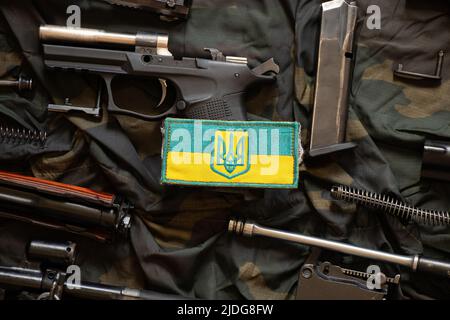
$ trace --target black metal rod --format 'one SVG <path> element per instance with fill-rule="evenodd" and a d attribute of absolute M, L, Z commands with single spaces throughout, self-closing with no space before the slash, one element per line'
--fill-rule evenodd
<path fill-rule="evenodd" d="M 115 229 L 118 224 L 119 215 L 112 208 L 98 208 L 52 198 L 13 188 L 0 186 L 0 209 L 12 212 L 20 212 L 22 211 L 54 218 L 60 222 L 71 223 L 80 223 L 86 226 L 104 227 L 108 228 Z"/>
<path fill-rule="evenodd" d="M 134 289 L 123 287 L 87 282 L 82 282 L 78 285 L 67 282 L 64 283 L 64 290 L 63 295 L 68 295 L 77 298 L 99 300 L 127 300 L 131 299 L 140 300 L 186 300 L 187 298 L 176 295 L 164 294 L 152 291 Z M 46 291 L 54 283 L 45 279 L 45 275 L 50 273 L 44 273 L 38 270 L 9 267 L 4 267 L 0 266 L 0 286 L 13 286 L 22 289 L 32 289 Z"/>

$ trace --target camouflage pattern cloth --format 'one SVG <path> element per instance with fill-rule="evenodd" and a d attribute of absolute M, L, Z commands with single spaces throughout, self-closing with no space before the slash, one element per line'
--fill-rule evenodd
<path fill-rule="evenodd" d="M 10 221 L 0 221 L 0 265 L 24 265 L 26 244 L 31 240 L 69 240 L 78 242 L 83 279 L 206 299 L 292 299 L 295 294 L 299 270 L 309 253 L 309 248 L 276 240 L 235 237 L 226 233 L 228 218 L 236 215 L 250 218 L 263 225 L 402 254 L 424 253 L 431 258 L 450 260 L 450 229 L 446 227 L 426 227 L 352 205 L 330 200 L 329 187 L 334 183 L 352 185 L 397 196 L 412 204 L 430 208 L 445 209 L 450 207 L 449 184 L 420 179 L 421 154 L 425 137 L 449 138 L 450 102 L 448 69 L 450 61 L 446 58 L 442 84 L 432 87 L 393 79 L 392 69 L 396 62 L 425 73 L 434 70 L 437 51 L 449 49 L 449 6 L 439 1 L 358 0 L 360 12 L 347 138 L 358 143 L 357 149 L 323 160 L 307 161 L 301 168 L 301 185 L 298 190 L 223 190 L 199 188 L 164 187 L 160 185 L 161 122 L 148 122 L 104 113 L 100 121 L 81 115 L 46 114 L 47 103 L 70 97 L 75 105 L 92 105 L 96 95 L 95 83 L 89 76 L 50 72 L 44 69 L 37 29 L 42 24 L 66 25 L 66 8 L 74 3 L 81 7 L 82 26 L 120 32 L 152 31 L 170 32 L 170 49 L 176 56 L 205 57 L 204 47 L 217 48 L 227 55 L 248 57 L 251 67 L 272 57 L 281 66 L 276 88 L 252 89 L 248 98 L 249 118 L 302 122 L 303 144 L 308 145 L 308 132 L 314 88 L 315 62 L 320 24 L 320 0 L 194 0 L 188 22 L 167 23 L 149 13 L 112 6 L 102 1 L 27 0 L 21 1 L 2 1 L 0 20 L 0 76 L 5 78 L 24 73 L 34 77 L 37 87 L 34 93 L 23 95 L 6 91 L 0 92 L 0 120 L 4 123 L 49 132 L 46 146 L 0 144 L 0 164 L 3 169 L 122 195 L 135 203 L 134 223 L 129 240 L 107 245 Z M 380 264 L 386 274 L 402 273 L 402 282 L 397 291 L 390 293 L 393 299 L 449 298 L 450 282 L 431 276 L 412 274 L 395 266 Z M 330 259 L 348 268 L 364 270 L 370 262 L 361 258 L 331 254 Z M 366 26 L 366 7 L 373 4 L 381 6 L 381 30 L 369 30 Z M 124 98 L 135 97 L 132 87 L 120 92 Z"/>

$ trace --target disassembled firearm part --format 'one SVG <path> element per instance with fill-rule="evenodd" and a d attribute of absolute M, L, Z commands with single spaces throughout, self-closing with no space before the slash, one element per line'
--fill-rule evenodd
<path fill-rule="evenodd" d="M 377 209 L 393 215 L 403 219 L 410 219 L 419 223 L 431 225 L 450 225 L 450 212 L 433 210 L 422 209 L 413 207 L 406 204 L 389 196 L 375 193 L 346 186 L 334 186 L 331 190 L 331 194 L 334 199 L 341 200 L 358 204 L 371 208 Z"/>
<path fill-rule="evenodd" d="M 175 21 L 181 19 L 185 19 L 188 17 L 190 8 L 191 0 L 103 0 L 114 5 L 118 5 L 127 7 L 131 8 L 147 10 L 161 15 L 161 20 L 171 21 Z"/>
<path fill-rule="evenodd" d="M 33 82 L 32 79 L 30 79 L 26 78 L 21 75 L 17 80 L 0 80 L 0 87 L 10 87 L 15 89 L 18 91 L 23 91 L 32 90 L 33 86 Z"/>
<path fill-rule="evenodd" d="M 116 196 L 79 187 L 0 171 L 0 218 L 6 218 L 30 223 L 52 229 L 62 230 L 68 232 L 75 233 L 102 241 L 112 240 L 117 235 L 127 236 L 131 225 L 131 218 L 128 212 L 132 206 L 126 201 Z"/>
<path fill-rule="evenodd" d="M 133 289 L 102 284 L 81 281 L 80 283 L 75 283 L 68 278 L 72 275 L 66 273 L 69 266 L 75 262 L 76 252 L 76 245 L 70 242 L 64 243 L 56 243 L 40 241 L 34 241 L 30 243 L 28 255 L 32 260 L 46 263 L 37 263 L 37 267 L 33 269 L 16 267 L 10 267 L 0 266 L 0 287 L 29 290 L 43 293 L 39 295 L 38 300 L 61 300 L 65 295 L 83 299 L 104 300 L 178 300 L 183 298 L 179 296 L 159 293 L 151 291 Z"/>
<path fill-rule="evenodd" d="M 164 34 L 148 33 L 127 34 L 121 33 L 107 32 L 103 30 L 80 28 L 73 28 L 60 26 L 44 25 L 39 27 L 39 36 L 41 40 L 47 43 L 60 42 L 66 42 L 74 44 L 109 45 L 136 47 L 136 52 L 154 54 L 160 56 L 172 56 L 168 48 L 168 44 L 169 40 L 168 35 Z M 96 49 L 91 51 L 86 51 L 85 54 L 89 53 L 93 54 L 97 53 Z M 109 55 L 113 55 L 115 53 L 108 51 Z M 91 58 L 101 58 L 101 56 L 94 56 Z M 74 55 L 77 56 L 75 51 Z M 121 57 L 115 57 L 116 59 Z"/>
<path fill-rule="evenodd" d="M 371 274 L 344 268 L 327 262 L 317 262 L 322 249 L 313 248 L 312 252 L 305 262 L 300 271 L 297 292 L 295 297 L 299 300 L 380 300 L 385 298 L 388 293 L 388 284 L 398 285 L 400 280 L 400 274 L 393 278 L 386 277 L 383 273 Z M 374 285 L 368 288 L 368 280 Z M 380 281 L 376 284 L 372 281 Z"/>
<path fill-rule="evenodd" d="M 79 112 L 96 117 L 101 117 L 101 104 L 102 88 L 101 83 L 98 89 L 95 107 L 85 107 L 75 106 L 71 103 L 69 98 L 66 98 L 64 104 L 48 104 L 48 112 L 59 112 L 63 113 L 74 112 Z"/>
<path fill-rule="evenodd" d="M 43 131 L 26 129 L 15 128 L 5 125 L 0 125 L 0 141 L 1 143 L 21 145 L 26 144 L 37 144 L 41 146 L 44 146 L 47 140 L 47 132 Z"/>
<path fill-rule="evenodd" d="M 314 157 L 325 155 L 355 147 L 354 143 L 344 143 L 348 116 L 348 104 L 349 88 L 351 84 L 351 73 L 353 54 L 353 45 L 358 9 L 353 2 L 349 4 L 344 0 L 334 0 L 322 4 L 322 16 L 315 88 L 309 156 Z"/>
<path fill-rule="evenodd" d="M 28 247 L 28 258 L 35 260 L 44 261 L 53 264 L 71 265 L 75 263 L 76 257 L 76 244 L 72 242 L 67 241 L 62 243 L 58 242 L 57 243 L 45 241 L 41 241 L 35 240 L 36 241 L 31 241 Z"/>
<path fill-rule="evenodd" d="M 275 74 L 279 73 L 279 66 L 271 59 L 252 69 L 248 67 L 246 58 L 226 56 L 217 51 L 208 49 L 213 59 L 188 58 L 174 59 L 168 48 L 168 35 L 139 33 L 135 35 L 107 32 L 99 30 L 53 26 L 40 26 L 40 38 L 43 42 L 44 62 L 48 68 L 75 71 L 88 71 L 103 78 L 107 94 L 107 111 L 111 113 L 130 116 L 149 121 L 162 119 L 170 115 L 181 114 L 189 118 L 220 120 L 247 120 L 244 97 L 247 88 L 252 84 L 274 83 Z M 167 81 L 175 87 L 175 100 L 158 114 L 139 113 L 119 106 L 115 103 L 112 88 L 112 83 L 115 77 L 125 75 L 160 79 L 162 96 L 157 108 L 165 102 L 167 93 Z M 124 48 L 116 50 L 93 48 L 100 45 L 117 46 Z M 64 44 L 69 43 L 79 46 L 68 46 Z M 129 51 L 129 47 L 134 47 L 134 51 Z M 54 42 L 65 45 L 49 44 Z M 84 47 L 79 45 L 86 45 L 92 47 Z"/>
<path fill-rule="evenodd" d="M 440 50 L 438 54 L 438 57 L 435 72 L 434 74 L 426 74 L 408 71 L 404 70 L 403 65 L 404 64 L 399 64 L 396 70 L 394 70 L 394 75 L 398 77 L 409 79 L 420 80 L 434 80 L 441 81 L 442 79 L 442 74 L 444 55 L 444 51 Z"/>
<path fill-rule="evenodd" d="M 228 230 L 233 233 L 250 237 L 256 236 L 260 236 L 285 240 L 305 245 L 324 249 L 361 257 L 395 264 L 409 268 L 413 271 L 418 272 L 426 272 L 449 278 L 450 278 L 450 263 L 424 258 L 418 255 L 412 256 L 406 256 L 389 253 L 371 249 L 362 248 L 357 246 L 319 238 L 277 230 L 260 226 L 256 224 L 242 221 L 230 220 Z"/>
<path fill-rule="evenodd" d="M 441 180 L 450 181 L 450 142 L 446 141 L 426 140 L 424 146 L 423 156 L 422 171 L 422 177 Z"/>

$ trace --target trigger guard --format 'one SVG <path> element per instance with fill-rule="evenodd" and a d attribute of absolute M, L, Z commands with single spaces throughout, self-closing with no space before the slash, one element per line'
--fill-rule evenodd
<path fill-rule="evenodd" d="M 157 121 L 162 119 L 170 115 L 176 114 L 178 113 L 177 109 L 175 105 L 170 108 L 166 111 L 160 114 L 156 115 L 148 115 L 125 109 L 123 109 L 116 105 L 114 101 L 111 84 L 114 77 L 115 76 L 110 74 L 104 75 L 106 74 L 101 74 L 102 78 L 104 79 L 108 97 L 107 108 L 108 113 L 121 115 L 128 116 L 140 119 L 146 121 Z"/>

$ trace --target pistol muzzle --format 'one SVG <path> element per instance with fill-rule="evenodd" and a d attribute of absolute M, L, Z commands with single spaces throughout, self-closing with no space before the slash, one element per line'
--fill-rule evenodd
<path fill-rule="evenodd" d="M 234 233 L 238 235 L 243 235 L 248 237 L 252 237 L 255 225 L 252 223 L 245 222 L 244 220 L 237 220 L 231 219 L 229 222 L 228 231 L 232 233 Z"/>

